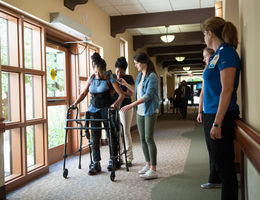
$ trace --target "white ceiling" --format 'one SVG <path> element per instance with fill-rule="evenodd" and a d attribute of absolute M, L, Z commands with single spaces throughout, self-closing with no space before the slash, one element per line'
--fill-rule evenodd
<path fill-rule="evenodd" d="M 158 12 L 175 11 L 179 10 L 196 9 L 203 8 L 214 7 L 216 1 L 219 1 L 217 0 L 91 0 L 95 3 L 111 16 L 127 15 L 134 14 L 151 13 Z"/>
<path fill-rule="evenodd" d="M 161 34 L 165 34 L 166 32 L 166 27 L 164 26 L 158 26 L 158 27 L 140 28 L 131 29 L 127 29 L 130 34 L 133 35 L 146 35 Z M 168 33 L 173 33 L 188 32 L 201 31 L 201 29 L 200 24 L 186 24 L 184 25 L 172 25 L 168 27 Z"/>
<path fill-rule="evenodd" d="M 91 0 L 95 3 L 107 13 L 111 16 L 115 16 L 137 14 L 150 13 L 172 11 L 183 10 L 204 8 L 213 7 L 218 0 Z M 140 35 L 161 34 L 166 33 L 166 29 L 163 25 L 158 27 L 128 29 L 129 33 L 133 35 Z M 168 33 L 191 32 L 200 31 L 200 24 L 187 24 L 185 25 L 179 25 L 169 26 Z"/>

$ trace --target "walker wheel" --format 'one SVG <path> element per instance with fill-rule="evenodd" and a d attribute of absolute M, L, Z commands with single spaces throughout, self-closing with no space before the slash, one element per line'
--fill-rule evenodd
<path fill-rule="evenodd" d="M 115 179 L 115 171 L 112 171 L 110 175 L 111 182 L 112 181 L 116 180 Z"/>
<path fill-rule="evenodd" d="M 67 178 L 68 174 L 68 169 L 64 169 L 63 172 L 63 177 L 66 178 Z"/>

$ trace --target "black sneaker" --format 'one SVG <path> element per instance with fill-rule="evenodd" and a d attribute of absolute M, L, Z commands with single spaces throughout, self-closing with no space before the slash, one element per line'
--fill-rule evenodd
<path fill-rule="evenodd" d="M 120 161 L 116 160 L 114 164 L 113 163 L 112 159 L 111 161 L 110 159 L 108 166 L 107 167 L 108 171 L 112 171 L 120 168 L 122 164 Z"/>
<path fill-rule="evenodd" d="M 91 175 L 95 175 L 100 172 L 101 172 L 101 169 L 100 162 L 94 162 L 90 164 L 90 168 L 88 174 Z"/>

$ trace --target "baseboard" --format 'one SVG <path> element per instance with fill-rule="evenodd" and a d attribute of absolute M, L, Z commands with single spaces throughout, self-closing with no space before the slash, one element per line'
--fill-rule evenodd
<path fill-rule="evenodd" d="M 0 198 L 1 200 L 5 200 L 6 198 L 6 192 L 5 185 L 4 185 L 0 187 Z"/>

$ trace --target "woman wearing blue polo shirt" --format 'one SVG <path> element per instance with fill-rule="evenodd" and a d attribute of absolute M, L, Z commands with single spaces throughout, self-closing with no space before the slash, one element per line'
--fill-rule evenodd
<path fill-rule="evenodd" d="M 218 17 L 213 17 L 208 19 L 203 23 L 202 28 L 204 34 L 204 38 L 207 46 L 216 52 L 210 57 L 209 63 L 203 74 L 204 84 L 203 104 L 204 108 L 203 122 L 205 134 L 210 134 L 210 145 L 212 152 L 212 162 L 222 183 L 222 189 L 221 200 L 238 200 L 238 186 L 234 161 L 234 145 L 233 143 L 235 135 L 235 119 L 238 119 L 239 109 L 237 103 L 237 95 L 236 93 L 238 85 L 241 63 L 238 55 L 236 51 L 238 40 L 237 31 L 235 26 L 231 22 L 227 22 L 223 19 Z"/>
<path fill-rule="evenodd" d="M 135 89 L 128 84 L 125 86 L 134 92 L 137 100 L 127 105 L 120 109 L 124 112 L 126 112 L 130 109 L 136 106 L 137 112 L 137 124 L 143 151 L 146 161 L 146 165 L 138 172 L 141 178 L 147 179 L 151 179 L 158 178 L 158 175 L 156 171 L 157 157 L 157 149 L 154 140 L 154 128 L 157 117 L 159 110 L 158 82 L 158 78 L 153 64 L 149 57 L 144 53 L 138 53 L 134 58 L 134 62 L 136 67 L 139 72 L 135 84 Z"/>
<path fill-rule="evenodd" d="M 102 59 L 98 53 L 94 53 L 91 57 L 94 71 L 95 73 L 88 79 L 86 87 L 77 99 L 73 104 L 72 107 L 76 107 L 87 95 L 90 91 L 91 97 L 90 104 L 88 110 L 90 113 L 90 118 L 95 119 L 108 119 L 108 108 L 110 107 L 118 109 L 120 103 L 124 98 L 123 92 L 120 88 L 118 84 L 111 74 L 106 74 L 106 62 Z M 90 164 L 89 175 L 95 175 L 101 171 L 100 160 L 101 160 L 100 151 L 100 146 L 101 130 L 95 129 L 97 130 L 92 130 L 92 136 L 93 158 L 93 162 Z M 118 145 L 116 133 L 112 129 L 110 133 L 111 133 L 113 153 L 114 154 L 109 156 L 118 156 Z M 120 167 L 119 161 L 113 163 L 111 158 L 107 167 L 109 171 L 113 170 L 113 166 Z M 112 104 L 113 100 L 111 94 L 112 88 L 117 92 L 118 96 L 117 100 Z M 91 127 L 101 127 L 101 121 L 91 121 Z M 108 122 L 104 121 L 104 127 L 108 127 Z M 108 130 L 106 130 L 107 134 L 108 136 Z"/>

